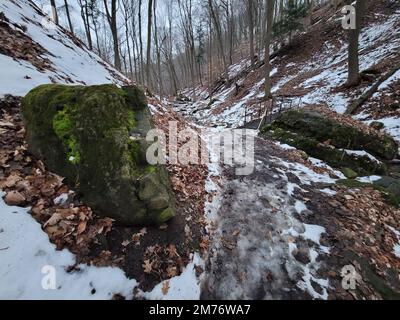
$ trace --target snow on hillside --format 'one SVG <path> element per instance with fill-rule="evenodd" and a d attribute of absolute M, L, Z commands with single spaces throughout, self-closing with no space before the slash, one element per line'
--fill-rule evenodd
<path fill-rule="evenodd" d="M 10 94 L 18 96 L 24 95 L 33 88 L 41 84 L 52 83 L 75 84 L 85 84 L 90 85 L 108 83 L 113 83 L 120 85 L 129 81 L 112 67 L 103 61 L 95 54 L 87 49 L 79 40 L 71 38 L 66 30 L 56 26 L 51 22 L 46 20 L 42 12 L 31 2 L 27 0 L 0 0 L 0 10 L 5 18 L 0 18 L 1 25 L 0 42 L 0 68 L 1 72 L 0 83 L 0 95 Z M 29 49 L 26 44 L 27 40 L 32 40 L 32 44 L 41 54 L 37 56 L 33 54 L 28 55 L 25 50 Z M 38 61 L 43 63 L 44 67 L 40 67 Z M 12 43 L 7 42 L 11 39 Z"/>
<path fill-rule="evenodd" d="M 347 41 L 338 35 L 334 37 L 324 36 L 324 29 L 309 32 L 321 34 L 319 41 L 323 44 L 321 50 L 307 50 L 306 57 L 299 58 L 284 54 L 275 58 L 271 61 L 272 67 L 271 75 L 273 88 L 272 92 L 277 96 L 286 96 L 293 100 L 293 104 L 301 106 L 319 104 L 324 105 L 339 113 L 344 113 L 350 102 L 369 88 L 373 83 L 363 84 L 358 92 L 350 92 L 341 88 L 347 80 Z M 229 68 L 229 74 L 231 78 L 235 77 L 234 82 L 227 86 L 223 86 L 209 98 L 207 88 L 196 88 L 194 95 L 192 88 L 182 92 L 192 98 L 194 102 L 189 107 L 176 105 L 176 109 L 204 125 L 214 125 L 236 127 L 243 125 L 245 120 L 245 114 L 254 107 L 256 115 L 260 104 L 259 99 L 263 97 L 263 67 L 249 72 L 249 60 L 243 59 Z M 387 65 L 391 66 L 391 61 L 395 61 L 400 51 L 400 12 L 396 11 L 389 15 L 378 13 L 372 14 L 373 19 L 362 31 L 360 38 L 360 67 L 362 71 Z M 382 120 L 387 126 L 386 130 L 400 142 L 400 121 L 398 115 L 388 117 L 374 117 L 374 120 Z M 399 82 L 399 71 L 379 87 L 376 97 L 389 86 Z M 372 121 L 368 112 L 358 117 L 362 120 Z M 307 45 L 314 46 L 316 40 L 312 39 Z M 235 84 L 242 87 L 240 91 L 236 93 Z M 339 19 L 335 28 L 341 28 Z"/>

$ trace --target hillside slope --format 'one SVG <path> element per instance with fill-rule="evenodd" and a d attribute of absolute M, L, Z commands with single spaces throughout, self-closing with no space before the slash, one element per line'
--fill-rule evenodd
<path fill-rule="evenodd" d="M 95 85 L 93 84 L 114 83 L 119 85 L 130 82 L 124 76 L 102 60 L 95 54 L 87 49 L 85 45 L 66 30 L 47 20 L 38 7 L 28 0 L 0 0 L 0 67 L 1 71 L 0 86 L 0 95 L 10 94 L 16 96 L 22 96 L 37 85 L 49 83 L 76 84 Z"/>
<path fill-rule="evenodd" d="M 219 172 L 221 200 L 213 211 L 216 220 L 211 247 L 206 262 L 206 271 L 202 288 L 202 298 L 210 299 L 398 299 L 400 290 L 398 277 L 400 266 L 398 237 L 400 210 L 385 199 L 385 194 L 373 189 L 372 182 L 381 180 L 381 176 L 350 177 L 342 165 L 329 165 L 335 148 L 330 138 L 319 140 L 315 146 L 327 146 L 329 156 L 294 148 L 290 143 L 307 136 L 306 130 L 296 132 L 285 141 L 278 142 L 270 136 L 264 136 L 264 131 L 251 130 L 255 137 L 255 170 L 251 175 L 239 177 L 234 174 L 231 166 L 223 165 Z M 360 52 L 361 70 L 365 71 L 362 83 L 357 88 L 346 88 L 347 66 L 347 43 L 345 31 L 341 28 L 340 13 L 328 7 L 323 10 L 319 20 L 307 31 L 294 38 L 291 46 L 285 46 L 273 53 L 271 73 L 274 95 L 277 101 L 273 113 L 295 106 L 293 123 L 298 124 L 302 118 L 306 127 L 314 125 L 318 134 L 324 127 L 322 118 L 337 121 L 326 131 L 333 135 L 343 124 L 373 136 L 386 136 L 382 130 L 369 127 L 370 122 L 377 119 L 383 122 L 385 131 L 400 142 L 400 112 L 398 105 L 399 72 L 395 73 L 379 86 L 374 96 L 354 115 L 345 114 L 351 103 L 377 83 L 380 77 L 397 66 L 400 60 L 400 7 L 398 1 L 381 0 L 370 2 L 365 26 L 360 37 Z M 229 80 L 220 78 L 210 87 L 187 88 L 176 100 L 169 101 L 172 108 L 197 124 L 217 132 L 243 127 L 252 117 L 257 118 L 264 109 L 264 69 L 261 60 L 251 69 L 249 58 L 244 58 L 228 68 Z M 350 139 L 337 151 L 341 162 L 348 155 L 364 156 L 376 160 L 359 146 L 350 151 Z M 346 290 L 342 283 L 347 268 L 355 268 L 356 290 Z M 316 123 L 307 122 L 305 109 L 318 116 Z M 399 165 L 392 165 L 388 174 L 398 178 Z M 397 145 L 394 141 L 392 154 L 396 154 Z"/>
<path fill-rule="evenodd" d="M 376 83 L 381 75 L 396 67 L 398 71 L 380 86 L 374 96 L 359 110 L 360 114 L 355 117 L 368 123 L 372 120 L 379 120 L 386 124 L 385 130 L 400 141 L 400 115 L 398 91 L 400 84 L 400 14 L 400 2 L 391 0 L 370 1 L 365 24 L 360 37 L 360 70 L 367 75 L 359 87 L 349 89 L 344 86 L 347 79 L 347 45 L 346 33 L 341 26 L 341 11 L 334 12 L 332 8 L 325 10 L 318 22 L 305 32 L 294 38 L 292 44 L 284 47 L 274 53 L 275 58 L 271 62 L 272 91 L 276 98 L 282 97 L 286 99 L 283 109 L 291 104 L 298 106 L 321 105 L 339 113 L 344 113 L 351 103 Z M 229 67 L 229 83 L 223 84 L 219 81 L 210 87 L 191 88 L 184 91 L 194 102 L 188 107 L 180 108 L 178 103 L 176 109 L 205 125 L 219 125 L 231 127 L 237 127 L 244 124 L 246 114 L 249 120 L 251 114 L 257 115 L 262 105 L 264 78 L 262 62 L 258 63 L 255 69 L 251 69 L 248 57 Z"/>

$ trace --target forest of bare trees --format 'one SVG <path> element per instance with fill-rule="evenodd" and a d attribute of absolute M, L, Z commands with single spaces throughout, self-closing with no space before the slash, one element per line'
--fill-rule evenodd
<path fill-rule="evenodd" d="M 265 89 L 266 96 L 270 96 L 271 84 L 269 80 L 270 67 L 269 54 L 284 44 L 290 43 L 295 34 L 307 29 L 315 20 L 313 14 L 319 7 L 328 3 L 338 10 L 343 1 L 339 0 L 190 0 L 64 0 L 60 7 L 52 0 L 54 20 L 58 23 L 58 16 L 62 11 L 68 23 L 64 27 L 83 39 L 89 48 L 95 51 L 104 59 L 112 64 L 131 79 L 148 87 L 161 95 L 176 95 L 181 89 L 198 85 L 208 85 L 216 81 L 229 81 L 228 68 L 235 60 L 249 57 L 252 67 L 260 63 L 265 65 L 266 84 Z M 358 17 L 357 29 L 349 31 L 349 85 L 357 84 L 359 77 L 357 53 L 358 35 L 360 31 L 360 17 Z M 74 28 L 70 13 L 73 6 L 79 10 L 84 30 Z M 356 5 L 362 9 L 363 1 Z"/>

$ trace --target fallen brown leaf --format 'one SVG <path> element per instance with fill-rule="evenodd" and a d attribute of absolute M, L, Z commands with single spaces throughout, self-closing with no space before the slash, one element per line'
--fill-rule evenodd
<path fill-rule="evenodd" d="M 19 206 L 23 204 L 26 200 L 25 196 L 19 192 L 17 191 L 11 191 L 7 193 L 4 199 L 7 205 L 14 206 Z"/>
<path fill-rule="evenodd" d="M 141 266 L 144 268 L 144 272 L 146 273 L 150 273 L 152 272 L 152 268 L 153 262 L 150 262 L 150 260 L 144 260 L 144 264 Z"/>

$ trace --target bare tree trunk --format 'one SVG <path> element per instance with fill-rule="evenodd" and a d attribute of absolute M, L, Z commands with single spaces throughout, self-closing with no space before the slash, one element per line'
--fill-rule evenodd
<path fill-rule="evenodd" d="M 96 42 L 97 50 L 99 55 L 102 56 L 102 51 L 100 45 L 99 34 L 99 30 L 96 19 L 95 19 L 93 15 L 92 16 L 92 21 L 96 38 Z"/>
<path fill-rule="evenodd" d="M 161 67 L 161 55 L 159 45 L 158 33 L 157 18 L 157 11 L 156 13 L 157 4 L 156 0 L 154 0 L 154 34 L 156 50 L 157 60 L 157 73 L 158 73 L 157 77 L 159 85 L 158 91 L 159 90 L 159 95 L 163 95 L 164 91 L 163 84 L 163 77 Z"/>
<path fill-rule="evenodd" d="M 222 58 L 224 67 L 224 76 L 227 81 L 229 77 L 228 74 L 228 67 L 225 55 L 223 42 L 221 28 L 219 20 L 213 4 L 213 0 L 208 0 L 209 7 L 211 16 L 213 20 L 215 27 L 217 35 L 217 40 Z"/>
<path fill-rule="evenodd" d="M 270 48 L 272 32 L 274 13 L 275 0 L 267 0 L 265 5 L 266 9 L 265 16 L 266 14 L 265 37 L 265 92 L 265 97 L 268 98 L 271 96 L 271 82 L 270 75 L 271 71 L 270 60 Z"/>
<path fill-rule="evenodd" d="M 57 10 L 56 3 L 55 5 L 55 0 L 50 0 L 50 4 L 51 6 L 53 19 L 54 23 L 58 25 L 59 23 L 58 15 Z"/>
<path fill-rule="evenodd" d="M 131 51 L 130 43 L 129 30 L 129 19 L 131 19 L 132 18 L 129 11 L 129 2 L 124 2 L 126 1 L 123 2 L 124 8 L 124 14 L 125 34 L 127 46 L 127 52 L 129 64 L 130 75 L 130 79 L 134 80 L 133 79 L 133 67 Z"/>
<path fill-rule="evenodd" d="M 88 7 L 87 0 L 78 0 L 80 8 L 80 12 L 81 16 L 84 26 L 88 46 L 91 51 L 92 49 L 92 41 L 90 27 L 88 11 Z"/>
<path fill-rule="evenodd" d="M 143 47 L 142 28 L 142 17 L 141 12 L 142 4 L 142 0 L 139 0 L 138 18 L 139 30 L 139 34 L 140 60 L 140 68 L 141 82 L 143 83 L 145 82 L 144 75 L 144 60 Z"/>
<path fill-rule="evenodd" d="M 213 79 L 213 66 L 212 47 L 213 47 L 212 44 L 213 44 L 212 39 L 213 41 L 212 32 L 212 21 L 210 16 L 209 23 L 209 46 L 208 50 L 209 56 L 209 77 L 208 81 L 210 86 Z"/>
<path fill-rule="evenodd" d="M 66 1 L 68 0 L 64 0 L 64 4 L 67 18 L 69 26 L 69 28 L 72 34 L 74 34 L 73 26 L 72 23 L 70 15 L 69 6 L 68 2 Z"/>
<path fill-rule="evenodd" d="M 148 5 L 148 15 L 147 34 L 147 45 L 146 64 L 146 83 L 149 87 L 150 85 L 150 76 L 151 56 L 151 50 L 152 22 L 152 14 L 153 0 L 149 0 Z"/>
<path fill-rule="evenodd" d="M 367 4 L 367 0 L 358 0 L 356 3 L 356 28 L 349 30 L 349 38 L 348 61 L 348 75 L 347 86 L 357 86 L 360 82 L 359 57 L 359 36 L 361 32 L 363 18 Z"/>
<path fill-rule="evenodd" d="M 313 23 L 313 13 L 315 5 L 315 0 L 308 0 L 309 12 L 307 19 L 308 19 L 307 24 L 307 28 L 311 27 Z"/>
<path fill-rule="evenodd" d="M 85 20 L 86 20 L 87 34 L 89 49 L 92 50 L 93 48 L 93 44 L 91 34 L 90 22 L 89 13 L 88 5 L 87 0 L 85 2 L 84 10 Z"/>
<path fill-rule="evenodd" d="M 250 54 L 251 64 L 252 66 L 254 66 L 255 62 L 255 57 L 254 38 L 254 5 L 253 1 L 255 0 L 248 0 L 248 9 L 247 7 L 248 13 L 249 35 Z"/>
<path fill-rule="evenodd" d="M 106 16 L 110 27 L 113 39 L 114 61 L 114 65 L 117 70 L 121 71 L 121 61 L 119 47 L 118 35 L 117 22 L 117 0 L 111 0 L 111 13 L 110 10 L 109 11 L 107 0 L 104 0 L 104 4 L 106 12 Z"/>

